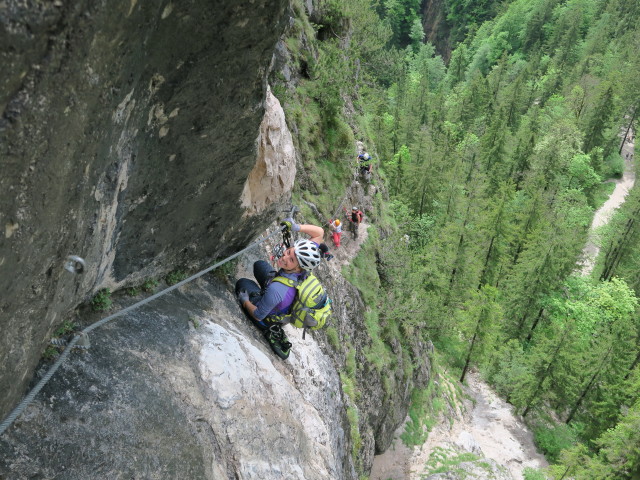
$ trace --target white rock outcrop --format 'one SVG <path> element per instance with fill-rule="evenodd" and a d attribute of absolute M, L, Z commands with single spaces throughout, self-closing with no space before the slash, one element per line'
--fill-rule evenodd
<path fill-rule="evenodd" d="M 242 207 L 246 209 L 245 215 L 253 215 L 261 212 L 268 206 L 290 192 L 293 187 L 296 173 L 296 167 L 295 150 L 291 134 L 286 124 L 285 114 L 279 101 L 272 93 L 268 87 L 265 102 L 265 113 L 260 128 L 260 132 L 257 141 L 257 156 L 256 163 L 246 180 L 241 198 Z"/>
<path fill-rule="evenodd" d="M 278 478 L 316 480 L 342 477 L 341 468 L 345 437 L 340 418 L 343 409 L 338 375 L 331 363 L 310 335 L 303 342 L 299 334 L 290 326 L 289 336 L 293 346 L 291 356 L 285 363 L 270 352 L 265 351 L 265 343 L 259 339 L 247 342 L 246 332 L 223 319 L 233 318 L 233 312 L 225 312 L 224 302 L 216 302 L 215 317 L 208 320 L 195 338 L 199 345 L 199 367 L 201 379 L 207 386 L 211 413 L 207 419 L 213 431 L 224 432 L 227 440 L 233 447 L 238 470 L 243 479 L 274 479 Z"/>

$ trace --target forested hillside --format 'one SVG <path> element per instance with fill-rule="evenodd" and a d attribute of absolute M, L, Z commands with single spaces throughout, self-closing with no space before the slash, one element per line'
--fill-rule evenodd
<path fill-rule="evenodd" d="M 640 324 L 638 313 L 640 242 L 636 219 L 640 198 L 636 188 L 604 232 L 600 257 L 592 275 L 581 276 L 578 266 L 593 214 L 612 189 L 604 180 L 622 175 L 621 132 L 632 135 L 640 98 L 640 4 L 635 0 L 517 0 L 509 2 L 443 2 L 448 25 L 452 28 L 452 54 L 447 63 L 425 39 L 419 1 L 376 2 L 350 0 L 325 2 L 311 24 L 320 40 L 319 52 L 312 58 L 300 53 L 296 60 L 305 75 L 293 93 L 276 80 L 275 91 L 309 145 L 300 145 L 304 156 L 335 176 L 324 178 L 316 171 L 299 186 L 299 196 L 325 206 L 328 217 L 339 204 L 343 187 L 336 183 L 353 148 L 352 131 L 369 145 L 375 161 L 373 182 L 388 189 L 389 197 L 377 193 L 378 208 L 370 213 L 383 234 L 369 241 L 363 252 L 377 263 L 380 284 L 359 278 L 377 327 L 370 329 L 383 340 L 377 353 L 382 368 L 391 338 L 419 335 L 432 341 L 463 381 L 470 367 L 477 368 L 535 429 L 537 442 L 554 465 L 547 474 L 553 478 L 634 478 L 640 468 Z M 288 45 L 296 57 L 294 40 Z"/>

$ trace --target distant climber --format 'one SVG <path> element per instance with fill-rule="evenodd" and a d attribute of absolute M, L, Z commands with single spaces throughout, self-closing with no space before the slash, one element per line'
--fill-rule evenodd
<path fill-rule="evenodd" d="M 265 337 L 276 354 L 284 359 L 288 358 L 290 352 L 291 344 L 282 328 L 282 324 L 291 323 L 300 328 L 308 326 L 287 317 L 290 313 L 298 292 L 296 286 L 305 281 L 311 276 L 316 283 L 317 279 L 309 272 L 320 264 L 323 256 L 319 246 L 323 239 L 324 231 L 321 227 L 307 224 L 299 225 L 291 218 L 287 218 L 282 224 L 292 231 L 307 234 L 311 238 L 297 240 L 292 247 L 286 249 L 278 256 L 276 264 L 278 268 L 278 272 L 267 262 L 263 260 L 256 261 L 253 266 L 253 272 L 257 282 L 246 278 L 239 279 L 236 283 L 235 291 L 240 304 L 254 324 L 264 332 Z"/>
<path fill-rule="evenodd" d="M 353 206 L 350 214 L 348 214 L 348 218 L 350 222 L 349 225 L 349 229 L 352 234 L 354 240 L 358 235 L 359 226 L 362 221 L 364 216 L 363 212 L 359 210 L 357 206 Z"/>
<path fill-rule="evenodd" d="M 342 227 L 341 223 L 339 219 L 329 220 L 329 226 L 332 231 L 332 238 L 335 248 L 340 247 L 340 243 L 342 232 Z"/>
<path fill-rule="evenodd" d="M 372 157 L 366 152 L 359 154 L 358 157 L 360 174 L 368 181 L 370 180 L 372 169 Z"/>
<path fill-rule="evenodd" d="M 320 251 L 323 259 L 327 261 L 329 261 L 335 257 L 333 255 L 329 253 L 329 249 L 328 246 L 324 243 L 320 243 L 319 248 Z"/>

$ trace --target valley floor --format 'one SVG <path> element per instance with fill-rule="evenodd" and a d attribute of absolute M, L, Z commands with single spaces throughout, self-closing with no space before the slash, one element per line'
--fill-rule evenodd
<path fill-rule="evenodd" d="M 477 373 L 470 373 L 467 377 L 469 385 L 464 387 L 466 394 L 473 400 L 465 400 L 463 405 L 458 406 L 453 418 L 442 417 L 430 433 L 427 442 L 420 447 L 410 449 L 403 445 L 399 437 L 404 430 L 404 425 L 398 429 L 392 445 L 384 454 L 376 457 L 369 480 L 419 480 L 429 475 L 429 470 L 426 466 L 432 453 L 443 450 L 473 453 L 479 457 L 489 458 L 507 469 L 514 479 L 523 480 L 523 471 L 526 467 L 535 468 L 543 468 L 548 465 L 543 455 L 538 452 L 533 441 L 533 437 L 520 418 L 513 413 L 513 407 L 501 399 L 487 384 L 482 381 Z"/>

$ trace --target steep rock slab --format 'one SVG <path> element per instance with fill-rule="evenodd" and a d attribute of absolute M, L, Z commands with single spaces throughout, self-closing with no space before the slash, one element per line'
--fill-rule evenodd
<path fill-rule="evenodd" d="M 201 279 L 92 332 L 92 346 L 86 354 L 74 353 L 42 391 L 31 406 L 0 439 L 0 478 L 51 478 L 62 473 L 65 479 L 108 478 L 178 478 L 263 480 L 278 479 L 336 480 L 357 478 L 352 463 L 344 401 L 337 372 L 314 335 L 303 340 L 297 331 L 289 331 L 294 348 L 286 363 L 274 355 L 257 330 L 241 315 L 238 305 L 227 290 L 218 283 Z"/>
<path fill-rule="evenodd" d="M 102 288 L 124 286 L 174 269 L 195 266 L 245 245 L 279 206 L 263 204 L 261 214 L 242 224 L 241 196 L 247 176 L 256 163 L 256 141 L 265 111 L 266 79 L 274 48 L 288 21 L 287 3 L 281 0 L 172 2 L 161 0 L 118 2 L 56 2 L 7 0 L 0 8 L 0 162 L 0 223 L 3 233 L 0 245 L 0 327 L 3 333 L 0 343 L 0 416 L 4 417 L 20 397 L 54 326 L 68 316 L 70 310 Z M 61 269 L 68 253 L 84 257 L 88 267 L 84 276 L 72 276 Z"/>

